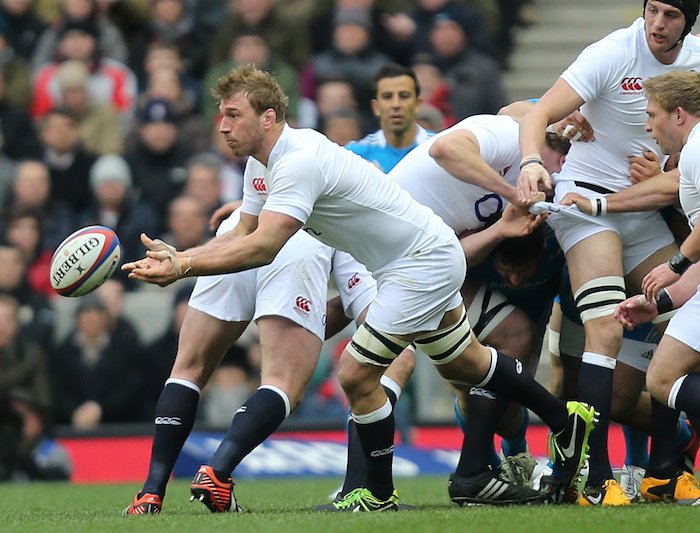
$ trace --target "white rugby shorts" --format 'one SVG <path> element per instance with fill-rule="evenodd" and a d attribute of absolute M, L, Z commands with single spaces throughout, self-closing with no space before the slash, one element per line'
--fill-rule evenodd
<path fill-rule="evenodd" d="M 579 242 L 592 235 L 608 230 L 614 231 L 620 236 L 623 246 L 623 270 L 626 275 L 658 250 L 675 242 L 672 234 L 662 216 L 656 211 L 613 214 L 594 217 L 590 216 L 588 221 L 558 213 L 553 213 L 546 220 L 554 230 L 558 241 L 562 249 L 565 253 Z M 554 203 L 558 203 L 568 192 L 574 192 L 590 198 L 602 196 L 600 194 L 587 188 L 578 186 L 572 181 L 560 181 L 556 183 Z"/>
<path fill-rule="evenodd" d="M 285 244 L 271 264 L 246 271 L 228 274 L 198 277 L 188 305 L 220 320 L 234 322 L 255 320 L 265 316 L 280 316 L 288 319 L 311 332 L 322 340 L 325 338 L 326 306 L 328 284 L 333 250 L 300 230 Z M 233 229 L 238 221 L 238 216 L 231 215 L 217 230 L 217 235 Z"/>
<path fill-rule="evenodd" d="M 404 335 L 433 331 L 437 329 L 445 313 L 458 307 L 462 302 L 460 290 L 466 276 L 466 262 L 463 251 L 456 236 L 452 232 L 443 239 L 437 239 L 432 246 L 396 260 L 372 274 L 377 282 L 377 296 L 370 306 L 365 322 L 378 331 L 393 335 Z"/>
<path fill-rule="evenodd" d="M 617 357 L 617 361 L 640 371 L 646 373 L 652 356 L 657 346 L 656 343 L 640 341 L 623 337 L 622 344 Z M 581 358 L 584 348 L 584 330 L 583 326 L 576 323 L 562 315 L 560 334 L 560 354 Z"/>
<path fill-rule="evenodd" d="M 689 347 L 695 351 L 700 353 L 700 328 L 698 328 L 698 323 L 700 319 L 700 292 L 696 292 L 685 304 L 683 304 L 669 322 L 665 330 L 665 335 L 671 336 Z"/>

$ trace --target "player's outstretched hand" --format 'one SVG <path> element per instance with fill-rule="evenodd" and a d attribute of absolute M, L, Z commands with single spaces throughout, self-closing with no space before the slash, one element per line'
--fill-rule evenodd
<path fill-rule="evenodd" d="M 592 208 L 590 199 L 577 193 L 567 193 L 564 197 L 559 203 L 562 205 L 576 205 L 581 212 L 588 214 L 592 214 Z"/>
<path fill-rule="evenodd" d="M 172 246 L 159 239 L 154 240 L 142 233 L 141 240 L 147 249 L 145 258 L 122 265 L 121 269 L 129 272 L 128 278 L 164 286 L 171 284 L 182 276 L 182 262 L 177 253 L 177 250 Z"/>
<path fill-rule="evenodd" d="M 652 269 L 643 279 L 642 284 L 642 288 L 644 295 L 648 301 L 655 301 L 658 294 L 661 289 L 674 283 L 680 279 L 680 275 L 672 271 L 667 262 L 665 262 Z"/>
<path fill-rule="evenodd" d="M 614 312 L 614 317 L 627 329 L 632 329 L 638 325 L 652 321 L 659 314 L 655 303 L 648 301 L 644 295 L 640 294 L 629 298 L 617 305 Z"/>

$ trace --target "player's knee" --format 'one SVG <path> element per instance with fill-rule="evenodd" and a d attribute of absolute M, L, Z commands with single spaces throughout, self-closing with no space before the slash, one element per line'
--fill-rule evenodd
<path fill-rule="evenodd" d="M 660 372 L 655 372 L 651 367 L 646 376 L 646 388 L 653 398 L 665 405 L 669 404 L 668 403 L 669 394 L 675 380 L 670 379 Z"/>
<path fill-rule="evenodd" d="M 590 343 L 590 351 L 607 355 L 616 356 L 619 351 L 622 344 L 623 336 L 623 329 L 619 322 L 611 315 L 587 322 L 584 326 L 585 329 L 586 343 Z"/>
<path fill-rule="evenodd" d="M 187 380 L 202 387 L 207 383 L 216 365 L 208 364 L 208 358 L 203 355 L 199 355 L 192 353 L 185 354 L 179 350 L 170 373 L 170 378 Z"/>

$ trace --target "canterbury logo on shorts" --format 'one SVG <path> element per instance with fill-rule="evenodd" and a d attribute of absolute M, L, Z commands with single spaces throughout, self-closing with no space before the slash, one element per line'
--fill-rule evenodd
<path fill-rule="evenodd" d="M 304 315 L 308 316 L 311 311 L 312 306 L 312 302 L 308 299 L 302 296 L 297 296 L 295 300 L 294 308 L 298 311 L 303 313 Z"/>

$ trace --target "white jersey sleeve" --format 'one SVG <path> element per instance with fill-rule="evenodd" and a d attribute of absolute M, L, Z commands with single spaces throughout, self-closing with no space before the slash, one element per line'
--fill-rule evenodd
<path fill-rule="evenodd" d="M 265 210 L 283 213 L 293 217 L 305 224 L 314 209 L 314 205 L 324 189 L 324 176 L 315 159 L 309 158 L 307 153 L 299 152 L 293 152 L 283 158 L 275 165 L 269 175 L 268 181 L 274 193 L 269 196 L 264 208 Z"/>
<path fill-rule="evenodd" d="M 264 178 L 265 168 L 260 162 L 249 156 L 244 172 L 243 196 L 240 210 L 250 215 L 258 216 L 267 197 L 267 186 Z"/>

